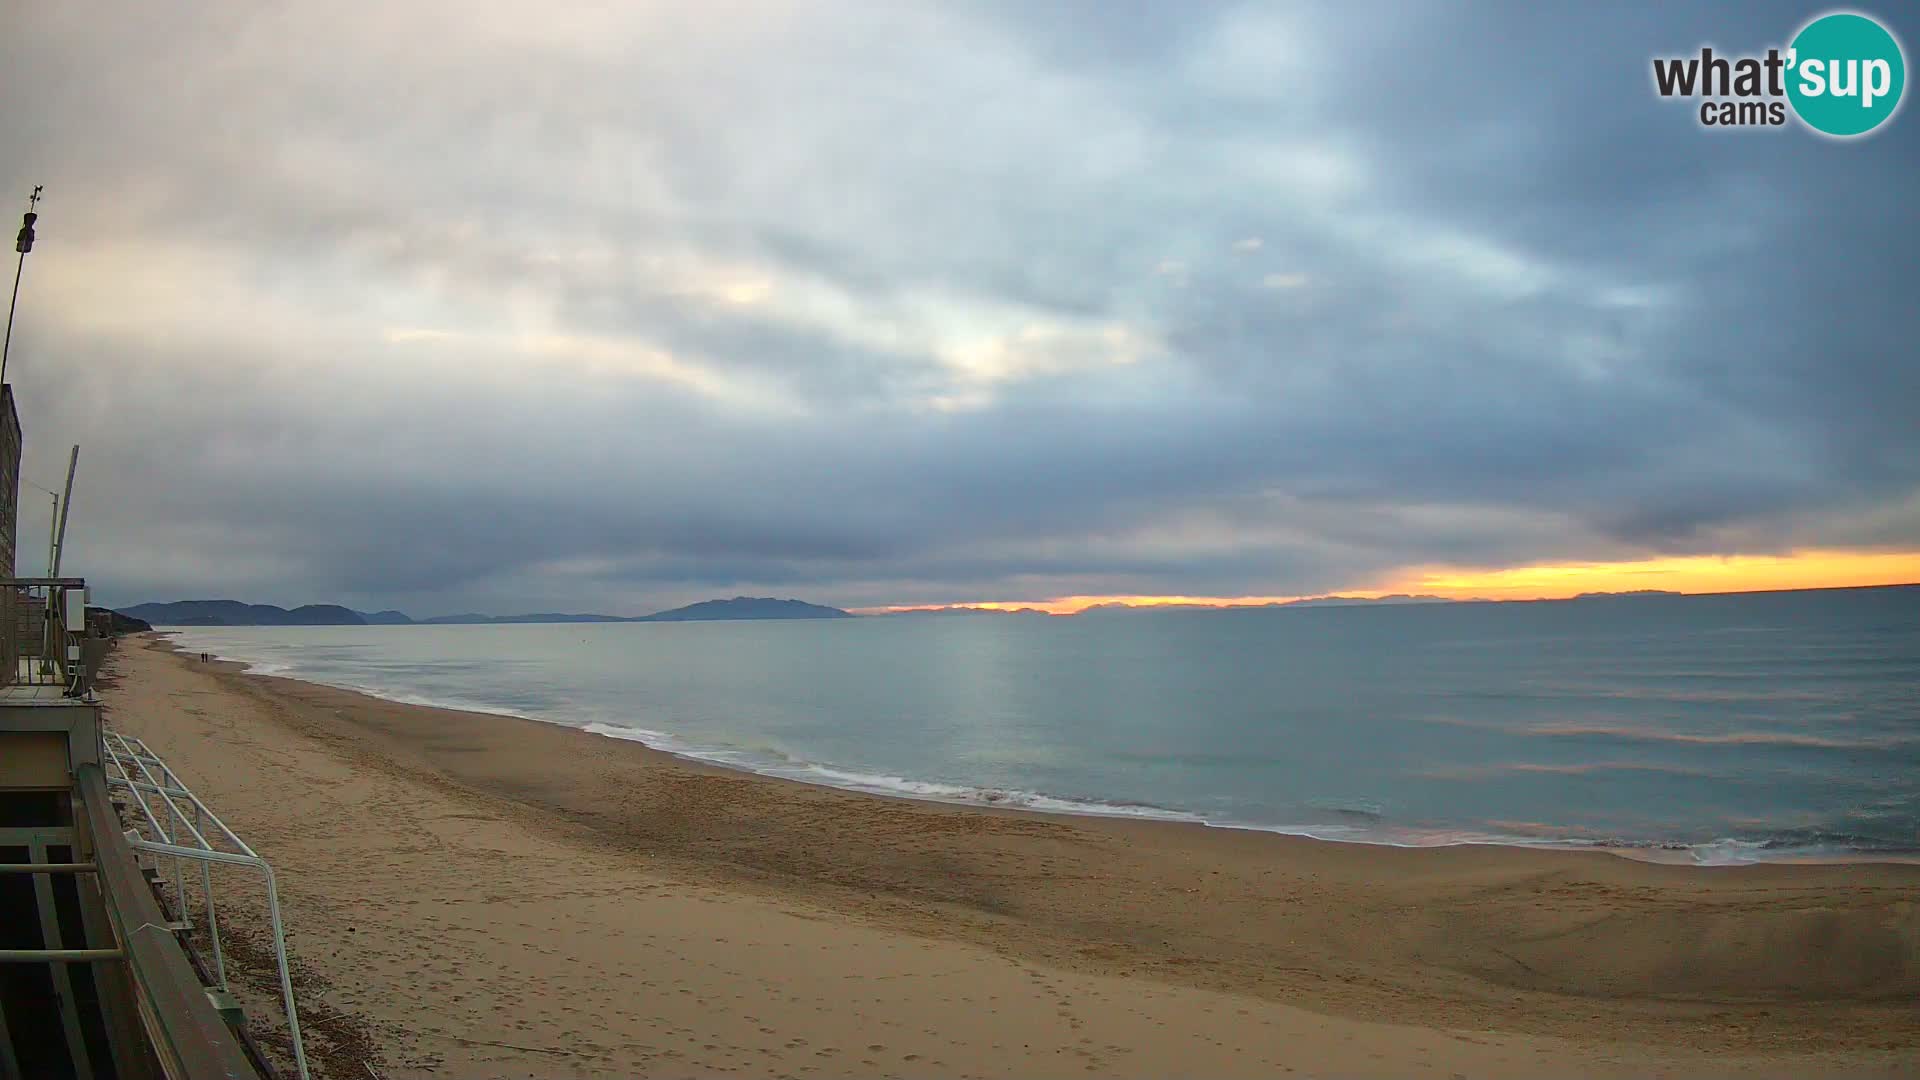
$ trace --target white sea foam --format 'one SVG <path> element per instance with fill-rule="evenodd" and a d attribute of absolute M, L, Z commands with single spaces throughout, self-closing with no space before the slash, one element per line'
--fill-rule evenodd
<path fill-rule="evenodd" d="M 1694 845 L 1690 850 L 1695 861 L 1702 865 L 1743 865 L 1783 857 L 1778 849 L 1772 848 L 1765 842 L 1723 838 L 1703 844 Z"/>
<path fill-rule="evenodd" d="M 1374 820 L 1363 824 L 1330 823 L 1272 824 L 1213 817 L 1174 808 L 1061 797 L 1016 789 L 979 787 L 841 769 L 787 758 L 774 763 L 747 751 L 696 746 L 665 732 L 622 725 L 590 722 L 582 729 L 591 733 L 636 742 L 676 756 L 755 773 L 851 791 L 962 805 L 977 805 L 1082 816 L 1119 817 L 1194 824 L 1215 828 L 1261 832 L 1319 840 L 1408 848 L 1490 845 L 1555 850 L 1600 849 L 1632 857 L 1666 861 L 1689 859 L 1699 865 L 1734 865 L 1796 857 L 1762 842 L 1725 839 L 1699 845 L 1595 839 L 1576 837 L 1552 838 L 1462 829 L 1416 829 L 1385 824 L 1383 810 L 1374 802 L 1324 803 L 1322 808 Z"/>
<path fill-rule="evenodd" d="M 421 693 L 418 686 L 391 685 L 369 676 L 384 670 L 337 663 L 332 655 L 315 658 L 300 648 L 215 644 L 189 632 L 174 635 L 182 650 L 210 652 L 255 674 L 297 678 L 407 704 L 537 720 L 644 744 L 664 752 L 733 769 L 847 790 L 948 803 L 1078 815 L 1156 820 L 1397 847 L 1424 847 L 1482 844 L 1557 849 L 1606 850 L 1633 857 L 1711 865 L 1735 865 L 1764 861 L 1874 857 L 1842 843 L 1801 842 L 1828 838 L 1719 839 L 1695 845 L 1579 836 L 1572 832 L 1499 831 L 1504 822 L 1487 822 L 1493 829 L 1411 827 L 1394 822 L 1389 808 L 1367 798 L 1312 800 L 1304 817 L 1334 818 L 1289 824 L 1211 815 L 1179 807 L 1066 796 L 1014 787 L 977 786 L 853 768 L 800 758 L 773 747 L 712 745 L 664 731 L 626 724 L 604 722 L 566 702 L 534 712 L 454 695 Z M 1772 744 L 1796 747 L 1881 747 L 1886 743 L 1790 733 L 1744 731 L 1712 734 L 1630 731 L 1618 727 L 1564 722 L 1505 734 L 1527 735 L 1643 737 L 1647 740 L 1709 745 Z M 1556 766 L 1557 771 L 1590 771 L 1600 766 Z"/>
<path fill-rule="evenodd" d="M 1069 798 L 1018 789 L 972 786 L 845 769 L 787 758 L 778 762 L 749 751 L 698 746 L 660 731 L 595 722 L 582 727 L 590 733 L 637 742 L 677 756 L 776 777 L 847 790 L 941 802 L 1002 807 L 1047 812 L 1112 817 L 1130 817 L 1209 824 L 1201 815 L 1164 807 Z"/>

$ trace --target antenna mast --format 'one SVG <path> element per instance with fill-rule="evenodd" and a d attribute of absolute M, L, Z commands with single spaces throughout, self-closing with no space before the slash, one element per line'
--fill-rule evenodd
<path fill-rule="evenodd" d="M 0 343 L 0 385 L 4 385 L 6 363 L 10 348 L 11 333 L 24 263 L 25 255 L 31 252 L 35 239 L 35 224 L 37 220 L 37 204 L 40 200 L 44 185 L 35 185 L 29 198 L 29 208 L 23 217 L 23 222 L 16 239 L 16 250 L 19 254 L 7 321 L 4 343 Z"/>

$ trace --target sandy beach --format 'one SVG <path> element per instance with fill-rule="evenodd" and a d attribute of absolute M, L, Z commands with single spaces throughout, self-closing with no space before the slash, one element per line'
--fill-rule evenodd
<path fill-rule="evenodd" d="M 1484 847 L 1402 850 L 1155 822 L 1049 816 L 846 793 L 702 766 L 626 742 L 527 720 L 417 707 L 204 663 L 146 634 L 124 639 L 109 663 L 108 720 L 147 741 L 276 867 L 281 879 L 311 1045 L 332 1077 L 428 1077 L 693 1075 L 876 1076 L 1763 1076 L 1920 1075 L 1920 865 L 1861 864 L 1700 867 L 1651 864 L 1600 853 Z M 274 1041 L 262 918 L 238 903 L 230 915 L 257 1028 Z"/>

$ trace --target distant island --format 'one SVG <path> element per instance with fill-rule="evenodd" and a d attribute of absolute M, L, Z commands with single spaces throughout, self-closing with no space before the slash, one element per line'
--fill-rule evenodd
<path fill-rule="evenodd" d="M 647 615 L 626 617 L 598 614 L 541 613 L 495 616 L 469 613 L 416 619 L 396 610 L 361 612 L 337 605 L 306 605 L 292 609 L 227 600 L 198 600 L 141 604 L 119 610 L 121 615 L 158 626 L 308 626 L 659 622 L 742 620 L 838 619 L 856 617 L 845 610 L 791 599 L 740 597 L 704 601 Z"/>
<path fill-rule="evenodd" d="M 790 599 L 736 597 L 729 600 L 709 600 L 645 616 L 633 621 L 701 621 L 722 620 L 854 618 L 852 614 L 844 610 Z"/>
<path fill-rule="evenodd" d="M 1426 595 L 1393 594 L 1376 598 L 1339 596 L 1314 597 L 1254 604 L 1140 604 L 1117 602 L 1092 605 L 1081 610 L 1080 614 L 1149 611 L 1236 611 L 1293 608 L 1443 604 L 1460 602 L 1445 597 Z"/>
<path fill-rule="evenodd" d="M 903 608 L 879 613 L 888 617 L 911 616 L 962 616 L 985 615 L 997 616 L 1014 615 L 1050 615 L 1045 610 L 1032 607 L 1006 608 L 994 608 L 963 605 L 957 606 Z"/>
<path fill-rule="evenodd" d="M 431 625 L 483 624 L 558 623 L 596 623 L 641 621 L 648 617 L 634 619 L 598 614 L 537 613 L 502 616 L 491 616 L 472 613 L 438 616 L 414 620 L 397 611 L 387 611 L 365 616 L 370 624 L 385 625 L 405 625 L 410 624 Z"/>
<path fill-rule="evenodd" d="M 1376 598 L 1337 596 L 1329 596 L 1260 603 L 1234 603 L 1212 604 L 1188 603 L 1143 603 L 1113 602 L 1093 604 L 1072 613 L 1076 615 L 1139 612 L 1157 613 L 1238 611 L 1304 607 L 1381 606 L 1456 603 L 1454 599 L 1428 595 L 1393 594 Z M 1054 615 L 1039 607 L 989 607 L 961 604 L 902 608 L 880 612 L 888 616 Z"/>
<path fill-rule="evenodd" d="M 1302 599 L 1271 605 L 1281 607 L 1324 607 L 1347 606 L 1384 606 L 1450 603 L 1461 602 L 1454 599 L 1433 595 L 1392 594 L 1375 598 L 1338 596 L 1328 596 Z"/>

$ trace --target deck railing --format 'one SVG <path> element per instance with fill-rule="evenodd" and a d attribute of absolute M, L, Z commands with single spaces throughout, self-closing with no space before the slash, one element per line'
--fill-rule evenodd
<path fill-rule="evenodd" d="M 281 995 L 298 1077 L 307 1080 L 309 1073 L 290 973 L 276 879 L 271 866 L 225 824 L 141 739 L 110 730 L 103 732 L 109 784 L 126 791 L 137 810 L 136 827 L 126 832 L 126 841 L 133 849 L 156 859 L 171 858 L 173 871 L 172 898 L 181 930 L 193 930 L 186 862 L 197 863 L 206 935 L 212 948 L 215 988 L 224 1004 L 233 1005 L 210 867 L 216 864 L 245 867 L 263 874 L 265 898 Z"/>
<path fill-rule="evenodd" d="M 85 581 L 81 578 L 0 578 L 0 684 L 61 687 L 66 696 L 84 698 L 91 692 L 92 674 L 103 647 L 87 644 L 97 638 L 88 625 Z"/>

